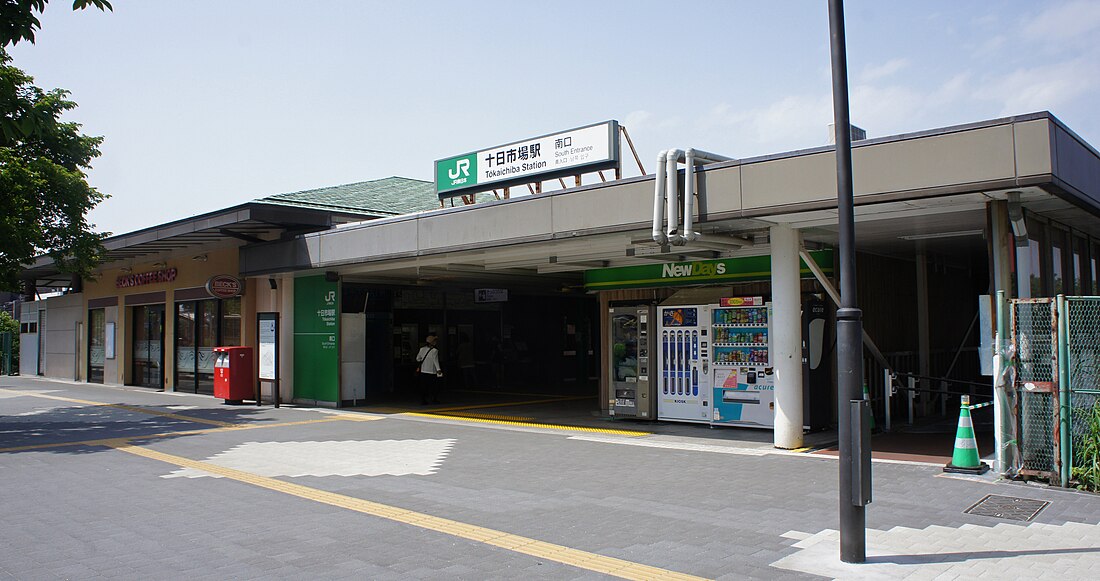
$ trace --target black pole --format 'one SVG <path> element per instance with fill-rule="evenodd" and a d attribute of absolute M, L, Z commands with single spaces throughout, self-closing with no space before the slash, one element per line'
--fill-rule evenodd
<path fill-rule="evenodd" d="M 855 491 L 862 487 L 863 482 L 856 482 L 855 470 L 859 459 L 853 458 L 853 434 L 860 436 L 863 431 L 858 425 L 854 431 L 850 401 L 863 399 L 862 380 L 862 333 L 861 310 L 857 308 L 852 163 L 843 5 L 842 0 L 829 0 L 833 97 L 837 171 L 841 305 L 837 314 L 838 375 L 839 499 L 840 554 L 842 562 L 861 563 L 866 561 L 865 524 L 865 507 L 857 501 Z"/>

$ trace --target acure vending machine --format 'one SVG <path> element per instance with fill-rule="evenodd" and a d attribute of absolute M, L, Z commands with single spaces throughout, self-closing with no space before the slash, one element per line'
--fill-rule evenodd
<path fill-rule="evenodd" d="M 768 428 L 774 428 L 774 383 L 770 344 L 771 304 L 763 301 L 762 297 L 721 298 L 720 306 L 712 310 L 712 335 L 711 340 L 713 373 L 712 424 Z"/>
<path fill-rule="evenodd" d="M 706 423 L 710 421 L 710 373 L 708 339 L 711 306 L 707 305 L 691 306 L 658 306 L 659 327 L 657 340 L 658 360 L 658 384 L 654 388 L 658 399 L 658 419 L 665 420 Z"/>
<path fill-rule="evenodd" d="M 651 361 L 654 361 L 653 352 L 654 307 L 650 305 L 617 307 L 609 308 L 610 334 L 610 386 L 609 411 L 611 416 L 644 419 L 655 418 L 656 407 L 651 378 Z"/>

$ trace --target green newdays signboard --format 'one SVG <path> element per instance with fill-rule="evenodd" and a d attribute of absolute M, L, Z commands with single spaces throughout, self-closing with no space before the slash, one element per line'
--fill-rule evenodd
<path fill-rule="evenodd" d="M 762 256 L 634 266 L 590 270 L 585 272 L 585 290 L 603 290 L 673 286 L 766 280 L 771 276 L 770 256 Z M 811 258 L 828 274 L 833 268 L 833 250 L 810 251 Z M 800 261 L 801 272 L 804 277 L 813 275 L 808 267 Z"/>
<path fill-rule="evenodd" d="M 313 276 L 294 279 L 294 398 L 320 401 L 337 402 L 339 397 L 339 325 L 340 303 L 339 282 L 327 282 L 324 276 Z"/>

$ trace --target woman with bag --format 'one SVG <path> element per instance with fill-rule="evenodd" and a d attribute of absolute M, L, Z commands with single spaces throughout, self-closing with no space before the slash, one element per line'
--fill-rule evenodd
<path fill-rule="evenodd" d="M 438 338 L 435 332 L 427 334 L 425 345 L 421 347 L 416 357 L 418 364 L 416 376 L 420 386 L 421 398 L 421 405 L 428 405 L 430 399 L 431 403 L 438 404 L 439 384 L 442 380 L 443 373 L 439 363 L 439 357 L 436 345 Z"/>

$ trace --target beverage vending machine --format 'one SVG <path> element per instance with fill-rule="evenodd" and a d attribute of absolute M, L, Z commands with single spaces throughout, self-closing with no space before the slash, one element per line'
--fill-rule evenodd
<path fill-rule="evenodd" d="M 656 411 L 655 400 L 651 378 L 651 365 L 653 348 L 654 309 L 652 305 L 615 307 L 609 309 L 610 332 L 609 337 L 610 345 L 609 412 L 610 416 L 644 419 L 654 419 Z"/>
<path fill-rule="evenodd" d="M 774 380 L 771 355 L 771 303 L 765 303 L 762 297 L 721 298 L 720 305 L 712 310 L 712 334 L 711 341 L 713 374 L 712 385 L 712 424 L 768 428 L 774 428 Z"/>
<path fill-rule="evenodd" d="M 710 371 L 709 357 L 710 305 L 658 307 L 658 317 L 660 324 L 657 340 L 659 344 L 658 353 L 659 385 L 654 387 L 658 399 L 658 419 L 665 420 L 706 423 L 710 421 Z"/>

